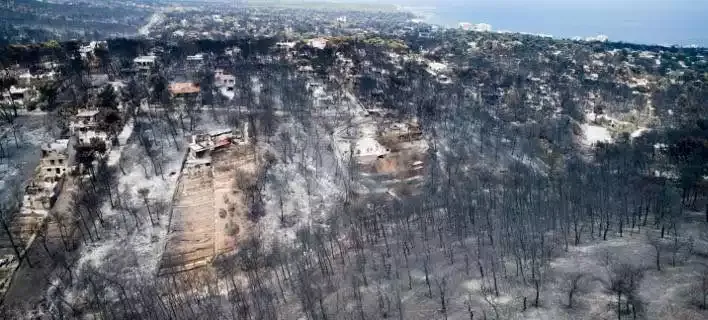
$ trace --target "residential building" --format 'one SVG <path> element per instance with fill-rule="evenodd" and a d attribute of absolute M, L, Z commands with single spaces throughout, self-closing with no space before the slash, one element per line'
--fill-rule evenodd
<path fill-rule="evenodd" d="M 234 90 L 235 82 L 235 76 L 228 74 L 222 69 L 216 69 L 215 74 L 215 86 L 219 88 L 226 88 L 227 91 L 232 91 Z"/>
<path fill-rule="evenodd" d="M 204 55 L 200 53 L 199 54 L 191 55 L 186 57 L 187 62 L 188 61 L 197 62 L 202 62 L 204 59 Z"/>
<path fill-rule="evenodd" d="M 19 87 L 11 86 L 10 89 L 2 94 L 2 99 L 4 103 L 13 103 L 18 106 L 24 106 L 34 98 L 36 97 L 33 91 L 29 88 L 23 87 Z"/>
<path fill-rule="evenodd" d="M 238 137 L 233 134 L 233 130 L 229 129 L 223 129 L 219 130 L 215 130 L 205 133 L 193 134 L 190 139 L 189 150 L 189 154 L 187 160 L 187 165 L 191 167 L 197 167 L 204 165 L 209 166 L 211 162 L 211 152 L 220 148 L 231 145 L 233 139 Z"/>
<path fill-rule="evenodd" d="M 106 45 L 106 41 L 92 41 L 87 44 L 80 47 L 78 51 L 79 51 L 80 55 L 83 59 L 90 58 L 93 54 L 95 49 Z"/>
<path fill-rule="evenodd" d="M 75 134 L 78 132 L 83 132 L 94 129 L 98 126 L 97 115 L 99 114 L 99 110 L 91 109 L 80 109 L 76 116 L 75 116 L 70 123 L 70 133 Z"/>
<path fill-rule="evenodd" d="M 133 60 L 135 68 L 139 70 L 137 71 L 144 72 L 149 72 L 152 70 L 156 63 L 157 59 L 157 57 L 153 55 L 150 55 L 146 56 L 140 56 L 136 58 Z"/>
<path fill-rule="evenodd" d="M 110 147 L 110 137 L 108 133 L 100 130 L 94 129 L 86 129 L 88 130 L 79 131 L 77 134 L 77 140 L 80 145 L 85 145 L 90 144 L 93 140 L 98 140 L 105 143 L 107 148 Z"/>
<path fill-rule="evenodd" d="M 97 139 L 106 143 L 106 146 L 110 146 L 110 137 L 108 133 L 98 128 L 99 122 L 98 118 L 99 110 L 91 110 L 85 109 L 79 111 L 79 112 L 70 123 L 70 132 L 76 136 L 79 145 L 83 145 L 90 144 L 92 140 Z"/>
<path fill-rule="evenodd" d="M 474 24 L 467 22 L 463 22 L 459 23 L 459 28 L 460 28 L 467 31 L 486 32 L 491 32 L 492 28 L 493 27 L 489 24 L 483 23 Z"/>
<path fill-rule="evenodd" d="M 319 49 L 323 49 L 326 47 L 328 40 L 324 38 L 314 38 L 316 39 L 311 39 L 307 41 L 307 44 L 311 47 Z"/>
<path fill-rule="evenodd" d="M 197 98 L 200 92 L 200 87 L 198 83 L 188 82 L 176 82 L 169 85 L 168 89 L 173 98 L 180 99 Z"/>
<path fill-rule="evenodd" d="M 66 173 L 68 162 L 68 153 L 67 153 L 69 141 L 68 139 L 60 139 L 42 146 L 42 153 L 39 168 L 39 173 L 41 181 L 50 183 L 53 182 L 58 182 Z"/>
<path fill-rule="evenodd" d="M 69 157 L 68 153 L 69 143 L 69 139 L 60 139 L 50 143 L 46 144 L 42 146 L 41 151 L 42 152 L 40 162 L 36 169 L 35 174 L 31 182 L 26 186 L 21 212 L 22 215 L 32 217 L 38 214 L 46 214 L 47 210 L 50 209 L 57 197 L 63 185 L 63 179 L 66 175 L 68 166 Z"/>
<path fill-rule="evenodd" d="M 277 42 L 276 44 L 276 48 L 283 49 L 290 49 L 288 50 L 295 48 L 295 47 L 297 44 L 297 43 L 293 41 L 294 42 Z"/>

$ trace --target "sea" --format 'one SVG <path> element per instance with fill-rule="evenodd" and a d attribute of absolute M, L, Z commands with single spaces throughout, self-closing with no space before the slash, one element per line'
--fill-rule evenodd
<path fill-rule="evenodd" d="M 486 23 L 491 25 L 494 31 L 504 31 L 551 35 L 556 38 L 592 37 L 604 34 L 612 41 L 648 44 L 708 47 L 708 0 L 508 0 L 403 0 L 399 4 L 399 8 L 416 14 L 422 21 L 447 27 L 457 27 L 460 22 L 479 23 Z"/>

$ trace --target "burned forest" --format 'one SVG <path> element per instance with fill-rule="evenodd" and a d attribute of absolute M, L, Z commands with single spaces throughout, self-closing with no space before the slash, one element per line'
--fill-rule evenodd
<path fill-rule="evenodd" d="M 550 38 L 535 35 L 436 27 L 417 21 L 408 13 L 382 8 L 226 7 L 211 5 L 161 8 L 149 3 L 139 8 L 141 20 L 122 18 L 137 34 L 1 45 L 0 52 L 0 228 L 0 319 L 701 319 L 708 318 L 708 55 L 707 49 Z"/>

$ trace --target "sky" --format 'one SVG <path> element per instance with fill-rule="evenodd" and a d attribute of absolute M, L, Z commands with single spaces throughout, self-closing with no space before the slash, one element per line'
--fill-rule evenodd
<path fill-rule="evenodd" d="M 496 30 L 550 34 L 558 37 L 591 36 L 602 34 L 609 36 L 611 40 L 652 44 L 671 44 L 708 46 L 708 0 L 338 0 L 348 2 L 364 2 L 391 3 L 411 7 L 435 7 L 422 9 L 431 15 L 430 22 L 455 26 L 458 22 L 489 23 Z"/>

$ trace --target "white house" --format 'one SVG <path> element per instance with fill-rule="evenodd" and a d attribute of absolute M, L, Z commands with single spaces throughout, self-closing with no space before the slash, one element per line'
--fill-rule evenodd
<path fill-rule="evenodd" d="M 77 140 L 80 145 L 86 145 L 91 143 L 95 139 L 99 140 L 105 143 L 106 147 L 110 147 L 110 139 L 109 134 L 105 132 L 100 130 L 92 129 L 86 129 L 77 133 Z"/>
<path fill-rule="evenodd" d="M 35 174 L 32 180 L 25 189 L 21 211 L 21 215 L 27 215 L 46 214 L 62 187 L 62 179 L 66 174 L 68 166 L 68 151 L 69 139 L 61 139 L 47 144 L 43 145 L 41 149 L 42 153 L 40 162 L 36 169 Z"/>
<path fill-rule="evenodd" d="M 50 183 L 59 181 L 66 173 L 68 162 L 68 155 L 67 153 L 69 141 L 68 139 L 60 139 L 42 146 L 42 153 L 39 167 L 40 179 L 44 182 Z"/>
<path fill-rule="evenodd" d="M 186 71 L 196 72 L 204 63 L 205 58 L 205 54 L 199 53 L 197 54 L 187 56 L 184 64 L 185 70 Z"/>
<path fill-rule="evenodd" d="M 219 88 L 226 88 L 227 91 L 232 91 L 234 90 L 235 82 L 235 76 L 228 74 L 222 69 L 216 69 L 215 74 L 215 86 Z"/>
<path fill-rule="evenodd" d="M 187 62 L 188 61 L 197 62 L 202 62 L 204 59 L 204 55 L 200 53 L 199 54 L 191 55 L 186 57 Z"/>
<path fill-rule="evenodd" d="M 93 54 L 94 50 L 100 46 L 100 45 L 105 44 L 105 41 L 92 41 L 87 44 L 80 47 L 79 50 L 80 55 L 83 59 L 88 58 L 89 54 Z"/>
<path fill-rule="evenodd" d="M 277 42 L 276 45 L 277 48 L 284 49 L 293 49 L 296 45 L 298 43 L 294 42 Z"/>
<path fill-rule="evenodd" d="M 23 106 L 33 98 L 32 92 L 29 88 L 23 87 L 19 87 L 11 86 L 9 90 L 5 92 L 3 92 L 2 97 L 3 102 L 8 103 L 13 103 L 19 106 Z"/>
<path fill-rule="evenodd" d="M 156 63 L 157 57 L 153 55 L 150 55 L 146 56 L 140 56 L 136 58 L 133 60 L 134 64 L 134 65 L 139 71 L 148 72 L 153 68 Z"/>
<path fill-rule="evenodd" d="M 323 49 L 326 47 L 328 40 L 324 38 L 315 38 L 307 41 L 307 44 L 311 47 L 319 49 Z"/>
<path fill-rule="evenodd" d="M 71 133 L 76 136 L 78 143 L 81 145 L 89 144 L 94 139 L 98 139 L 104 142 L 108 146 L 110 146 L 110 137 L 108 133 L 103 131 L 98 128 L 99 123 L 98 118 L 99 110 L 91 110 L 83 109 L 85 110 L 80 110 L 70 123 L 69 125 Z"/>
<path fill-rule="evenodd" d="M 190 139 L 189 149 L 189 153 L 187 161 L 187 165 L 191 167 L 205 165 L 210 165 L 211 161 L 211 152 L 219 148 L 227 146 L 232 144 L 234 138 L 238 138 L 231 129 L 222 129 L 218 130 L 214 130 L 206 133 L 193 134 Z"/>
<path fill-rule="evenodd" d="M 85 132 L 85 131 L 94 129 L 98 126 L 97 116 L 99 112 L 98 110 L 94 110 L 82 109 L 77 114 L 72 120 L 69 125 L 71 134 L 75 134 L 78 132 Z"/>

